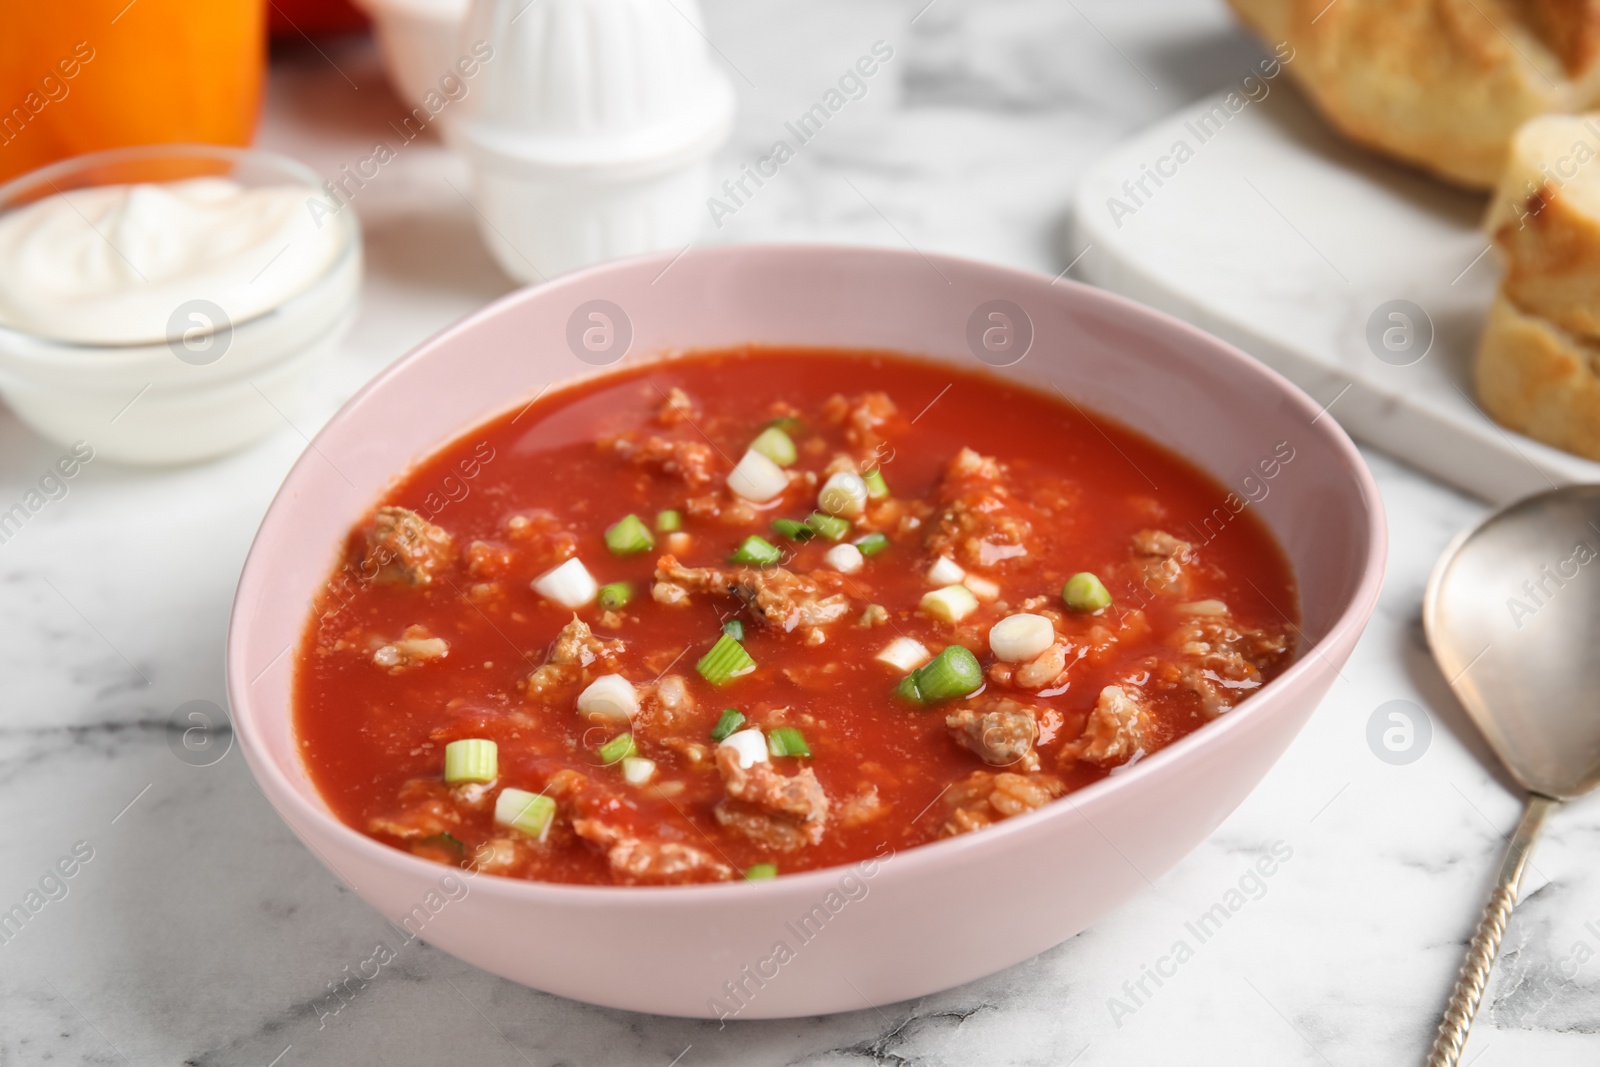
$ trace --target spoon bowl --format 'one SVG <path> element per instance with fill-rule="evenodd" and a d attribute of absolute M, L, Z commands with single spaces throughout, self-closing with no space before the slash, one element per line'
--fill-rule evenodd
<path fill-rule="evenodd" d="M 1529 791 L 1565 801 L 1600 785 L 1600 714 L 1592 695 L 1600 691 L 1600 486 L 1583 484 L 1545 492 L 1511 504 L 1458 536 L 1436 565 L 1424 600 L 1424 626 L 1435 658 L 1470 717 L 1515 779 Z"/>

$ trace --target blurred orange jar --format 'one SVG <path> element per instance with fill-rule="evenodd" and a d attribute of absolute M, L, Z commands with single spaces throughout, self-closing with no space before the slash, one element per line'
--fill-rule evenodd
<path fill-rule="evenodd" d="M 260 0 L 58 0 L 54 3 L 8 4 L 0 40 L 0 181 L 59 159 L 112 147 L 180 142 L 244 145 L 250 143 L 259 107 L 265 66 L 265 4 Z"/>

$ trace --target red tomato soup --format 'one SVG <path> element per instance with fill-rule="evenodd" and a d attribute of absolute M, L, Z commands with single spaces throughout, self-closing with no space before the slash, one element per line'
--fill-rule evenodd
<path fill-rule="evenodd" d="M 1293 654 L 1297 595 L 1284 556 L 1241 498 L 1138 433 L 997 377 L 882 353 L 744 348 L 640 365 L 565 388 L 472 431 L 410 471 L 351 534 L 298 652 L 294 710 L 302 754 L 321 793 L 344 822 L 386 843 L 447 865 L 548 882 L 659 885 L 767 877 L 849 862 L 992 826 L 1115 772 L 1224 714 L 1284 668 Z M 1294 458 L 1284 444 L 1263 471 Z"/>

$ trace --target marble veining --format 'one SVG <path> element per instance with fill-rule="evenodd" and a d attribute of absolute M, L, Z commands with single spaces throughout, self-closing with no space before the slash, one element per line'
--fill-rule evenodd
<path fill-rule="evenodd" d="M 232 589 L 262 510 L 313 429 L 364 380 L 432 332 L 512 287 L 478 243 L 465 169 L 431 138 L 408 146 L 356 200 L 369 264 L 360 322 L 309 404 L 275 437 L 237 456 L 186 470 L 147 472 L 94 463 L 0 551 L 0 910 L 26 898 L 74 847 L 94 853 L 0 950 L 0 1064 L 341 1065 L 895 1065 L 1321 1064 L 1342 1067 L 1420 1062 L 1519 807 L 1514 788 L 1479 762 L 1483 748 L 1420 645 L 1417 601 L 1433 558 L 1484 507 L 1369 449 L 1390 515 L 1392 563 L 1378 612 L 1343 676 L 1281 763 L 1210 839 L 1125 906 L 1070 941 L 1000 974 L 908 1004 L 868 1005 L 835 1017 L 727 1025 L 634 1015 L 563 1000 L 497 979 L 398 932 L 330 875 L 267 805 L 222 732 L 217 762 L 197 767 L 173 754 L 167 721 L 188 700 L 223 701 L 222 650 Z M 1106 146 L 1235 78 L 1260 55 L 1214 0 L 816 0 L 706 0 L 708 33 L 738 72 L 741 115 L 715 171 L 732 174 L 876 39 L 897 51 L 860 105 L 839 116 L 720 230 L 708 218 L 703 241 L 838 240 L 969 254 L 1057 275 L 1085 250 L 1063 246 L 1062 216 L 1076 177 Z M 1466 1059 L 1478 1067 L 1593 1063 L 1600 1050 L 1600 870 L 1595 861 L 1600 802 L 1571 804 L 1552 819 Z M 260 139 L 329 174 L 364 156 L 402 106 L 386 89 L 369 45 L 333 42 L 278 52 Z M 1389 700 L 1412 701 L 1433 726 L 1426 754 L 1404 767 L 1381 762 L 1366 744 L 1368 718 Z M 0 411 L 0 506 L 20 497 L 58 452 Z M 382 945 L 391 956 L 374 980 L 333 990 Z M 1197 937 L 1197 918 L 1234 892 L 1243 904 Z M 1288 854 L 1265 879 L 1246 876 L 1272 850 Z"/>

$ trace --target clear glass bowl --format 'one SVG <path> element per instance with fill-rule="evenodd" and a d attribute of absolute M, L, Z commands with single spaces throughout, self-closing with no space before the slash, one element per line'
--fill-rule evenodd
<path fill-rule="evenodd" d="M 19 418 L 44 436 L 68 446 L 84 441 L 101 457 L 133 463 L 168 464 L 200 460 L 233 451 L 283 426 L 285 409 L 293 406 L 317 363 L 336 345 L 355 316 L 362 271 L 360 230 L 353 208 L 334 208 L 317 173 L 294 160 L 269 151 L 206 145 L 157 145 L 90 153 L 41 168 L 0 186 L 0 218 L 49 196 L 100 186 L 222 177 L 247 187 L 296 185 L 329 207 L 319 224 L 335 227 L 338 246 L 327 267 L 276 302 L 235 322 L 175 315 L 167 338 L 153 343 L 105 344 L 63 341 L 0 324 L 0 393 Z"/>

